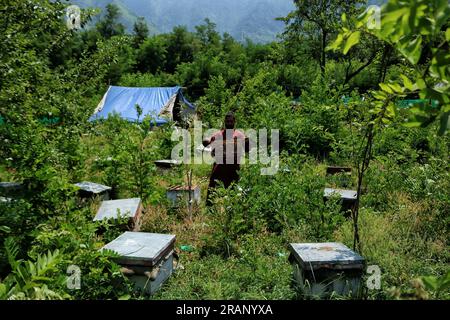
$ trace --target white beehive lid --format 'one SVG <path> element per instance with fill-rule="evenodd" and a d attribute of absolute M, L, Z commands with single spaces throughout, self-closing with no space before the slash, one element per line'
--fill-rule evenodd
<path fill-rule="evenodd" d="M 362 269 L 364 264 L 364 258 L 341 243 L 330 242 L 326 243 L 291 243 L 289 249 L 296 260 L 304 270 L 313 270 L 321 268 L 336 269 Z"/>
<path fill-rule="evenodd" d="M 154 161 L 155 164 L 160 167 L 168 167 L 179 166 L 183 163 L 181 161 L 169 159 L 170 160 L 160 160 Z"/>
<path fill-rule="evenodd" d="M 336 189 L 330 188 L 325 188 L 324 191 L 324 197 L 328 198 L 329 197 L 334 196 L 332 195 L 337 194 L 342 198 L 340 199 L 351 200 L 356 200 L 357 196 L 357 191 L 353 190 Z"/>
<path fill-rule="evenodd" d="M 118 217 L 118 212 L 120 215 L 120 217 L 126 217 L 135 218 L 139 213 L 138 211 L 141 204 L 141 198 L 133 198 L 129 199 L 123 199 L 115 200 L 103 201 L 93 221 L 98 221 L 106 219 L 114 219 Z"/>
<path fill-rule="evenodd" d="M 154 266 L 166 255 L 173 249 L 176 238 L 175 235 L 138 232 L 125 232 L 117 238 L 103 247 L 101 250 L 108 249 L 117 252 L 120 256 L 117 260 L 118 263 L 123 265 L 142 266 Z"/>
<path fill-rule="evenodd" d="M 84 182 L 77 183 L 74 185 L 80 188 L 80 190 L 91 193 L 96 194 L 111 190 L 113 188 L 100 184 L 91 182 L 83 181 Z"/>

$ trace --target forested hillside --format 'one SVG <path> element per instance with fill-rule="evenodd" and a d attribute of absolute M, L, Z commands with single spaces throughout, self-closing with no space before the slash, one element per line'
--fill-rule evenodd
<path fill-rule="evenodd" d="M 210 16 L 192 28 L 190 16 L 177 13 L 175 27 L 168 29 L 169 12 L 185 9 L 189 1 L 165 1 L 164 10 L 149 26 L 142 18 L 134 23 L 131 33 L 127 33 L 120 7 L 109 5 L 101 12 L 82 8 L 80 28 L 72 28 L 66 17 L 67 1 L 5 0 L 0 5 L 0 182 L 12 182 L 16 184 L 0 184 L 0 299 L 230 299 L 291 300 L 307 298 L 294 283 L 289 243 L 342 243 L 366 259 L 358 299 L 449 299 L 450 272 L 449 268 L 450 182 L 449 160 L 450 96 L 450 6 L 447 0 L 390 1 L 382 8 L 379 28 L 373 26 L 372 12 L 365 12 L 365 1 L 285 1 L 280 11 L 290 8 L 280 21 L 280 39 L 273 40 L 271 32 L 277 32 L 268 13 L 277 1 L 265 1 L 244 12 L 240 8 L 251 1 L 221 1 L 229 12 L 220 17 Z M 177 132 L 193 133 L 195 122 L 201 121 L 202 130 L 222 128 L 227 113 L 234 113 L 237 129 L 268 129 L 270 143 L 277 139 L 269 132 L 279 129 L 276 174 L 261 174 L 268 163 L 241 164 L 238 183 L 213 189 L 210 206 L 205 203 L 212 164 L 185 164 L 162 170 L 154 162 L 169 158 L 178 142 L 171 138 Z M 103 201 L 98 197 L 83 200 L 75 183 L 87 180 L 110 187 L 111 199 L 141 198 L 143 209 L 139 232 L 176 235 L 173 251 L 179 256 L 175 271 L 154 295 L 137 292 L 114 252 L 100 249 L 130 229 L 125 218 L 93 221 Z M 183 122 L 172 121 L 156 127 L 154 115 L 142 113 L 141 105 L 134 105 L 137 120 L 125 119 L 116 114 L 101 121 L 88 121 L 110 86 L 137 87 L 180 87 L 186 99 L 195 104 L 195 115 Z M 202 200 L 174 205 L 166 195 L 170 186 L 198 185 Z M 138 9 L 145 1 L 126 1 L 131 13 L 139 16 L 162 9 L 162 1 L 151 1 L 152 8 Z M 324 200 L 324 188 L 355 190 L 350 210 L 336 193 Z M 377 266 L 380 271 L 380 286 L 368 287 L 367 266 Z M 195 18 L 209 14 L 213 1 L 199 1 Z M 238 39 L 240 30 L 255 33 L 255 41 Z M 350 168 L 347 173 L 326 174 L 335 166 Z M 353 295 L 332 294 L 322 299 L 353 299 Z M 258 30 L 256 20 L 267 19 L 267 30 Z M 79 286 L 67 280 L 79 275 Z M 98 6 L 100 1 L 84 1 L 86 5 Z M 222 32 L 230 26 L 232 35 Z"/>
<path fill-rule="evenodd" d="M 274 41 L 276 37 L 283 29 L 283 23 L 274 19 L 287 15 L 294 7 L 292 0 L 230 0 L 226 1 L 192 0 L 161 0 L 153 1 L 131 0 L 76 0 L 72 2 L 84 8 L 88 7 L 105 9 L 108 4 L 113 3 L 119 7 L 121 14 L 120 20 L 131 34 L 134 23 L 138 17 L 144 17 L 150 28 L 152 34 L 169 32 L 176 26 L 186 26 L 190 32 L 206 18 L 217 24 L 217 31 L 231 34 L 237 41 L 244 41 L 248 38 L 255 42 L 267 42 Z"/>

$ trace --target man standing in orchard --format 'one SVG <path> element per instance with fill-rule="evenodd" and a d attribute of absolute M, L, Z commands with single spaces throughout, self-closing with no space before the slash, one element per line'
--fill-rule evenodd
<path fill-rule="evenodd" d="M 206 201 L 207 205 L 211 205 L 211 192 L 213 188 L 216 188 L 219 181 L 223 183 L 224 187 L 227 188 L 234 182 L 239 181 L 239 176 L 238 172 L 240 168 L 240 162 L 243 151 L 248 152 L 249 148 L 249 141 L 241 131 L 235 129 L 236 120 L 233 112 L 226 113 L 223 129 L 215 133 L 211 138 L 203 140 L 203 146 L 206 147 L 211 145 L 212 155 L 215 161 L 213 167 L 208 188 L 207 197 Z"/>

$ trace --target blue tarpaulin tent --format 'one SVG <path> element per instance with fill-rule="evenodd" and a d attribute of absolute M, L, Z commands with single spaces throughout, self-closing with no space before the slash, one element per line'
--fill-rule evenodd
<path fill-rule="evenodd" d="M 133 88 L 129 87 L 110 86 L 93 114 L 89 120 L 92 121 L 107 118 L 109 114 L 117 114 L 121 117 L 130 121 L 137 121 L 138 117 L 135 105 L 139 105 L 142 110 L 141 120 L 148 114 L 152 116 L 155 120 L 158 126 L 172 120 L 176 120 L 189 114 L 195 112 L 195 107 L 182 95 L 182 88 L 178 86 L 174 87 Z"/>

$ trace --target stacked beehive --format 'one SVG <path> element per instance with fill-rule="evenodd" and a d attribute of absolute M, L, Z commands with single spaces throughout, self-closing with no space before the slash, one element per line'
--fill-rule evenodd
<path fill-rule="evenodd" d="M 80 198 L 91 198 L 103 200 L 93 220 L 94 222 L 98 222 L 108 220 L 125 220 L 124 224 L 120 224 L 119 227 L 124 230 L 123 234 L 104 246 L 101 250 L 112 250 L 120 255 L 114 260 L 122 267 L 121 270 L 134 284 L 134 290 L 148 294 L 154 294 L 165 282 L 173 272 L 174 268 L 174 258 L 176 255 L 174 251 L 175 235 L 148 233 L 140 232 L 142 218 L 144 209 L 140 198 L 108 200 L 111 188 L 106 186 L 90 182 L 82 182 L 75 185 L 80 188 L 79 192 Z"/>

